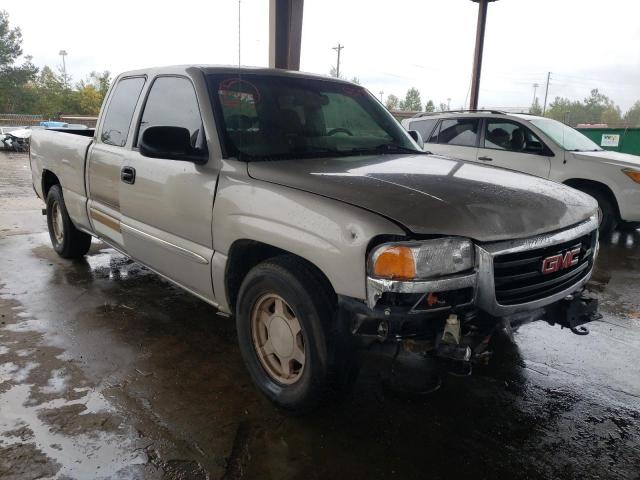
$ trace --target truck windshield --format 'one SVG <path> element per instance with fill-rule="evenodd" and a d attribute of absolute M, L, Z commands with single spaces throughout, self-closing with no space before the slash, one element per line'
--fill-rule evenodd
<path fill-rule="evenodd" d="M 207 76 L 219 130 L 223 138 L 226 154 L 246 161 L 314 157 L 323 157 L 394 153 L 423 153 L 388 111 L 366 90 L 359 86 L 335 81 L 260 74 L 215 74 Z"/>
<path fill-rule="evenodd" d="M 556 120 L 544 118 L 536 118 L 529 121 L 541 130 L 560 146 L 566 150 L 573 151 L 598 151 L 602 150 L 598 145 L 581 133 L 574 129 Z"/>

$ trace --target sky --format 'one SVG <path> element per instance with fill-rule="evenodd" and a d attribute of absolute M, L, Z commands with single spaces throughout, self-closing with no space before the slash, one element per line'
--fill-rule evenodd
<path fill-rule="evenodd" d="M 23 33 L 23 49 L 38 67 L 61 65 L 60 49 L 67 50 L 67 71 L 77 82 L 93 70 L 108 70 L 115 74 L 131 69 L 172 64 L 239 64 L 255 66 L 268 66 L 268 0 L 239 0 L 218 0 L 181 0 L 177 2 L 138 0 L 100 2 L 33 0 L 0 0 L 0 8 L 9 12 L 11 25 L 20 27 Z M 595 87 L 615 101 L 625 112 L 640 96 L 640 0 L 499 0 L 489 5 L 479 105 L 483 107 L 525 109 L 532 103 L 536 82 L 539 101 L 543 103 L 547 72 L 551 72 L 549 103 L 557 96 L 581 100 Z M 327 75 L 336 62 L 335 45 L 343 44 L 340 70 L 347 78 L 358 77 L 362 85 L 385 100 L 390 93 L 402 98 L 410 86 L 420 90 L 423 102 L 429 99 L 458 109 L 468 104 L 478 6 L 470 0 L 305 0 L 302 40 L 301 70 Z"/>

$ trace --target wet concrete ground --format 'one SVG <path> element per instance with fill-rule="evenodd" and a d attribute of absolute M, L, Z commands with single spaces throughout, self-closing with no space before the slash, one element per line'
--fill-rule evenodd
<path fill-rule="evenodd" d="M 70 262 L 57 257 L 50 246 L 40 202 L 32 192 L 26 156 L 0 153 L 0 474 L 0 479 L 59 478 L 270 478 L 274 479 L 377 478 L 581 478 L 640 479 L 640 234 L 616 234 L 613 245 L 602 248 L 592 288 L 600 297 L 604 320 L 590 326 L 592 334 L 583 338 L 539 322 L 522 327 L 516 334 L 517 345 L 499 342 L 493 362 L 467 378 L 444 376 L 441 390 L 421 398 L 399 398 L 383 389 L 375 361 L 366 362 L 352 393 L 343 401 L 302 419 L 283 416 L 254 390 L 241 362 L 232 320 L 217 316 L 213 308 L 176 288 L 97 241 L 84 261 Z"/>

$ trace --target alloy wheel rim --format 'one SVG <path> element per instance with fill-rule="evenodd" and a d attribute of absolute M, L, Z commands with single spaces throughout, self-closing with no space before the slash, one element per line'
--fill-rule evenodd
<path fill-rule="evenodd" d="M 52 206 L 52 226 L 55 239 L 58 244 L 62 243 L 64 239 L 63 220 L 62 215 L 62 211 L 60 207 L 58 202 L 54 202 Z"/>
<path fill-rule="evenodd" d="M 306 361 L 305 342 L 300 322 L 291 308 L 283 298 L 276 294 L 270 293 L 262 296 L 255 303 L 251 312 L 251 325 L 253 345 L 262 366 L 272 379 L 282 384 L 289 385 L 299 380 L 302 375 Z"/>

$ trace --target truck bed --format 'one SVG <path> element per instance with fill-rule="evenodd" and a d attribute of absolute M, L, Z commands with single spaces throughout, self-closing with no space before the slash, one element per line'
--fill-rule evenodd
<path fill-rule="evenodd" d="M 90 229 L 90 225 L 86 207 L 87 195 L 85 180 L 85 171 L 87 152 L 93 141 L 94 129 L 35 129 L 31 135 L 30 159 L 34 189 L 40 198 L 46 201 L 44 190 L 46 179 L 53 175 L 59 179 L 59 183 L 62 185 L 65 202 L 69 215 L 78 228 Z"/>

